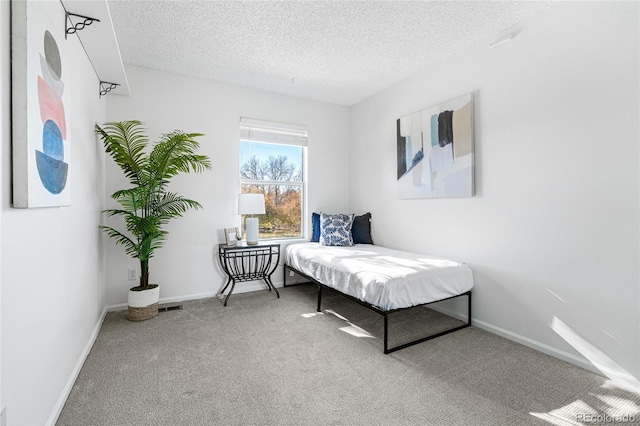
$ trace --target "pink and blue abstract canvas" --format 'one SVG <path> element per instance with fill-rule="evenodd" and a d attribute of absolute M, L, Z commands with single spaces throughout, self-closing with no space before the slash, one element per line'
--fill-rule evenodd
<path fill-rule="evenodd" d="M 64 82 L 65 46 L 64 8 L 57 2 L 27 2 L 12 3 L 13 131 L 13 207 L 20 208 L 45 207 L 70 205 L 69 171 L 71 161 L 67 111 L 65 105 L 70 98 L 68 88 Z"/>

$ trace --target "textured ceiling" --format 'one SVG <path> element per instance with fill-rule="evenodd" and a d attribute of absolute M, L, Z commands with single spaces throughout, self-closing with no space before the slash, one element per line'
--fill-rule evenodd
<path fill-rule="evenodd" d="M 347 106 L 353 105 L 432 66 L 443 59 L 475 46 L 485 46 L 516 26 L 551 7 L 551 2 L 480 1 L 173 1 L 107 0 L 124 63 L 212 80 Z"/>

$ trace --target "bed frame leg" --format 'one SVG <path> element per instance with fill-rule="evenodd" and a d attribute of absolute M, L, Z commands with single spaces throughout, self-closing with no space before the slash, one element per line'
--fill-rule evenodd
<path fill-rule="evenodd" d="M 283 287 L 286 287 L 287 269 L 286 263 L 284 266 L 283 264 Z"/>
<path fill-rule="evenodd" d="M 322 290 L 322 286 L 318 286 L 318 291 L 317 308 L 317 312 L 321 312 L 321 306 Z"/>
<path fill-rule="evenodd" d="M 468 297 L 468 320 L 467 322 L 469 326 L 471 326 L 472 318 L 472 293 L 470 290 L 467 295 Z"/>
<path fill-rule="evenodd" d="M 384 354 L 388 354 L 389 353 L 388 346 L 388 315 L 384 315 Z"/>

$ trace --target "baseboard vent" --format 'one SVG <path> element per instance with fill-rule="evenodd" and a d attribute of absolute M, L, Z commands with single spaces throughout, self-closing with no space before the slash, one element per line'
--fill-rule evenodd
<path fill-rule="evenodd" d="M 163 304 L 159 305 L 158 310 L 160 312 L 165 312 L 183 309 L 183 305 L 179 303 L 166 303 L 168 304 Z"/>

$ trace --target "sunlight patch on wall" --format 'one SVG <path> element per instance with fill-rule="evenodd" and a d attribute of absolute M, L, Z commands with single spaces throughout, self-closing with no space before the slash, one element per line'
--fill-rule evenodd
<path fill-rule="evenodd" d="M 582 355 L 607 377 L 612 380 L 615 384 L 640 394 L 640 382 L 609 357 L 592 344 L 580 336 L 566 324 L 555 316 L 551 324 L 551 328 L 561 337 Z"/>

